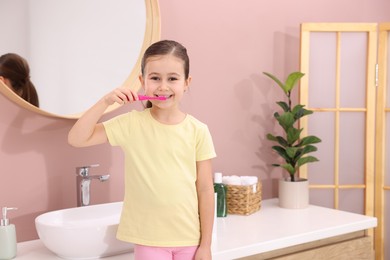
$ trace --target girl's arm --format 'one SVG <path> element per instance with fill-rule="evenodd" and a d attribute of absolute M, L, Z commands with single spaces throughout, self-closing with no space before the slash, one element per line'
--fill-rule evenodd
<path fill-rule="evenodd" d="M 115 103 L 122 104 L 129 103 L 139 99 L 138 98 L 137 94 L 128 88 L 122 87 L 114 90 L 106 95 L 101 99 L 97 103 L 84 113 L 71 129 L 68 135 L 68 143 L 73 146 L 78 147 L 83 147 L 90 146 L 107 142 L 107 136 L 103 124 L 98 122 L 101 117 L 106 109 L 111 105 Z"/>
<path fill-rule="evenodd" d="M 212 165 L 211 160 L 197 161 L 197 179 L 196 184 L 198 197 L 201 231 L 201 238 L 200 245 L 197 251 L 195 259 L 198 260 L 211 260 L 211 247 L 212 233 L 214 218 L 214 191 L 212 175 Z"/>

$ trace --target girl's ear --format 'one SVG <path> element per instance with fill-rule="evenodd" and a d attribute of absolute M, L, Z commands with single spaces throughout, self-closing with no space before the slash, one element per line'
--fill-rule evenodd
<path fill-rule="evenodd" d="M 141 73 L 139 76 L 139 80 L 141 84 L 141 88 L 145 89 L 143 88 L 145 88 L 144 79 Z"/>
<path fill-rule="evenodd" d="M 189 88 L 190 84 L 192 80 L 192 78 L 190 75 L 187 80 L 186 78 L 185 84 L 184 91 L 187 91 Z"/>
<path fill-rule="evenodd" d="M 0 76 L 0 82 L 1 80 L 4 84 L 5 82 L 5 80 L 3 76 Z"/>

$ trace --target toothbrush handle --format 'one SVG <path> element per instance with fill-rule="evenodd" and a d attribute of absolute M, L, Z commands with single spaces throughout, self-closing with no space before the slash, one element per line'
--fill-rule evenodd
<path fill-rule="evenodd" d="M 149 100 L 153 98 L 151 97 L 150 97 L 142 95 L 138 95 L 138 98 L 140 101 L 145 100 Z"/>

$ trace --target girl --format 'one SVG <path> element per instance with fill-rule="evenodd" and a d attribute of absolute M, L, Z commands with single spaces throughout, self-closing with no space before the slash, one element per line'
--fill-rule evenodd
<path fill-rule="evenodd" d="M 69 133 L 68 140 L 71 145 L 81 147 L 108 142 L 112 145 L 120 145 L 125 154 L 125 190 L 124 203 L 117 238 L 134 244 L 135 260 L 173 259 L 178 260 L 200 259 L 207 260 L 211 259 L 211 241 L 214 210 L 214 196 L 211 159 L 216 156 L 208 127 L 193 117 L 181 111 L 179 104 L 191 81 L 189 74 L 189 59 L 185 47 L 174 41 L 164 40 L 152 44 L 146 51 L 142 60 L 140 80 L 146 96 L 164 97 L 165 100 L 151 100 L 151 107 L 141 111 L 134 110 L 102 123 L 98 122 L 106 108 L 114 103 L 125 104 L 139 100 L 138 95 L 128 88 L 118 88 L 102 98 L 79 119 Z"/>

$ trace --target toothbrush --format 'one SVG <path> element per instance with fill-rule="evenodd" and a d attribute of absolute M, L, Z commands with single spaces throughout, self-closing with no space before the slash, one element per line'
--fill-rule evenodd
<path fill-rule="evenodd" d="M 142 95 L 138 95 L 139 100 L 164 100 L 168 99 L 165 97 L 161 97 L 163 96 L 159 97 L 155 97 Z"/>

